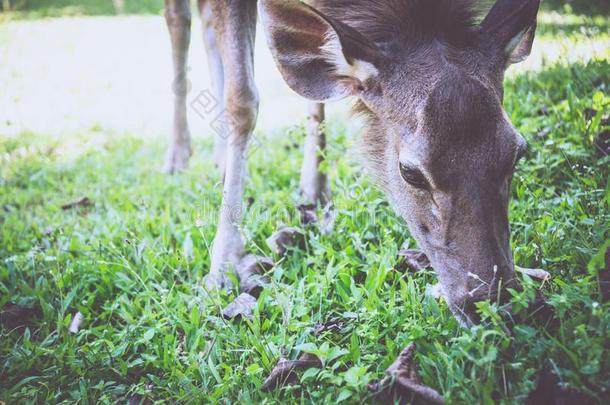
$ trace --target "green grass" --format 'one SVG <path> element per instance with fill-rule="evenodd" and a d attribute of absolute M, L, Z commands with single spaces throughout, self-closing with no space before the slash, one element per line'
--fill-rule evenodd
<path fill-rule="evenodd" d="M 96 127 L 76 137 L 60 138 L 32 132 L 0 138 L 0 307 L 10 301 L 41 311 L 29 329 L 0 329 L 0 400 L 8 403 L 123 402 L 136 393 L 151 401 L 246 403 L 358 403 L 372 400 L 365 383 L 379 377 L 405 346 L 415 341 L 422 379 L 454 403 L 523 403 L 543 367 L 550 367 L 565 385 L 585 395 L 590 403 L 607 403 L 610 386 L 610 304 L 602 302 L 597 275 L 599 264 L 593 259 L 610 241 L 610 159 L 594 147 L 594 136 L 602 130 L 600 119 L 610 106 L 610 65 L 606 59 L 585 64 L 553 65 L 538 73 L 521 74 L 508 81 L 505 105 L 515 124 L 530 142 L 530 151 L 515 175 L 510 211 L 515 259 L 521 266 L 546 268 L 554 278 L 543 285 L 524 277 L 525 292 L 512 297 L 517 321 L 502 318 L 495 303 L 480 306 L 484 324 L 469 331 L 459 327 L 443 301 L 425 296 L 427 285 L 436 283 L 433 271 L 412 275 L 393 272 L 397 250 L 406 243 L 414 245 L 402 221 L 391 210 L 348 152 L 353 139 L 341 121 L 328 122 L 331 146 L 327 155 L 337 216 L 335 230 L 327 236 L 308 228 L 308 246 L 279 262 L 269 275 L 273 284 L 260 296 L 253 321 L 224 321 L 219 311 L 236 296 L 236 291 L 208 297 L 200 284 L 210 264 L 208 250 L 214 234 L 220 195 L 219 179 L 210 159 L 212 144 L 198 141 L 189 171 L 171 178 L 158 172 L 165 145 Z M 264 144 L 251 155 L 246 195 L 254 201 L 247 211 L 244 231 L 250 252 L 271 255 L 264 240 L 281 225 L 298 226 L 298 176 L 302 153 L 290 145 L 304 134 L 301 126 L 256 137 Z M 294 359 L 302 350 L 317 352 L 325 361 L 325 368 L 304 373 L 299 384 L 265 395 L 259 388 L 283 350 Z M 553 322 L 540 322 L 523 315 L 536 290 L 541 290 L 555 311 Z M 344 321 L 343 329 L 314 336 L 313 325 L 334 319 Z M 87 195 L 95 205 L 64 211 L 60 205 Z M 80 332 L 72 335 L 67 327 L 76 311 L 85 315 Z M 591 122 L 582 117 L 586 107 L 601 111 Z M 545 128 L 553 129 L 544 138 L 537 135 Z"/>
<path fill-rule="evenodd" d="M 559 10 L 570 13 L 598 14 L 609 15 L 610 13 L 610 4 L 605 0 L 545 0 L 541 3 L 543 8 Z"/>

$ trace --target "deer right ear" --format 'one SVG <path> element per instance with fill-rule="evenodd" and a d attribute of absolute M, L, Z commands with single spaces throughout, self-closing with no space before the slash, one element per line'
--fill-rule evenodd
<path fill-rule="evenodd" d="M 536 19 L 540 4 L 540 0 L 497 0 L 486 17 L 481 24 L 481 30 L 484 35 L 489 49 L 503 59 L 506 65 L 523 61 L 530 54 L 535 34 L 537 24 Z"/>
<path fill-rule="evenodd" d="M 268 43 L 276 63 L 286 82 L 294 91 L 306 98 L 321 102 L 358 94 L 365 86 L 367 81 L 374 78 L 378 73 L 376 66 L 380 53 L 377 47 L 354 29 L 338 21 L 332 20 L 313 8 L 297 0 L 260 0 L 260 13 Z"/>

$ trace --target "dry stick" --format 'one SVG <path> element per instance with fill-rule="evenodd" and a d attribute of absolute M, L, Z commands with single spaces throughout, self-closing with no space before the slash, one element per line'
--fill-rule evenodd
<path fill-rule="evenodd" d="M 292 361 L 281 358 L 278 363 L 273 369 L 270 375 L 264 382 L 261 388 L 262 391 L 268 391 L 274 389 L 283 384 L 283 382 L 289 380 L 295 369 L 322 368 L 322 363 L 316 356 L 306 353 L 301 356 L 301 359 Z"/>
<path fill-rule="evenodd" d="M 242 293 L 222 311 L 222 316 L 226 319 L 231 319 L 235 318 L 239 316 L 245 317 L 252 320 L 253 316 L 253 310 L 257 303 L 257 299 L 251 295 L 247 293 Z"/>
<path fill-rule="evenodd" d="M 403 350 L 395 361 L 390 365 L 386 371 L 386 377 L 378 383 L 369 385 L 369 389 L 382 392 L 392 387 L 392 382 L 395 377 L 397 383 L 410 392 L 431 403 L 438 404 L 444 404 L 444 398 L 435 390 L 422 384 L 415 365 L 413 363 L 413 359 L 416 347 L 414 343 L 411 343 Z"/>
<path fill-rule="evenodd" d="M 544 270 L 540 269 L 536 269 L 522 268 L 518 266 L 514 266 L 516 270 L 531 277 L 539 279 L 544 281 L 548 281 L 551 277 L 550 273 Z"/>
<path fill-rule="evenodd" d="M 431 388 L 424 385 L 418 384 L 411 380 L 403 376 L 397 376 L 397 382 L 404 387 L 422 398 L 435 404 L 445 404 L 443 397 L 435 390 Z"/>
<path fill-rule="evenodd" d="M 235 271 L 240 281 L 240 293 L 247 293 L 256 298 L 257 298 L 265 285 L 269 283 L 269 280 L 263 275 L 272 269 L 275 265 L 272 259 L 265 257 L 251 254 L 245 256 L 236 267 Z"/>
<path fill-rule="evenodd" d="M 77 312 L 74 316 L 70 324 L 69 328 L 69 332 L 74 334 L 79 332 L 80 326 L 83 320 L 83 314 L 79 312 Z"/>
<path fill-rule="evenodd" d="M 75 201 L 68 203 L 65 204 L 61 206 L 62 210 L 67 210 L 78 207 L 87 207 L 93 205 L 93 202 L 87 197 L 83 197 Z"/>

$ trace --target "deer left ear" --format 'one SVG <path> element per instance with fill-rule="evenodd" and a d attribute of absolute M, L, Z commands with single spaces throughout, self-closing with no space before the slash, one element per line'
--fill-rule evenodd
<path fill-rule="evenodd" d="M 480 31 L 483 35 L 486 47 L 494 54 L 504 61 L 506 65 L 520 62 L 527 58 L 531 51 L 537 24 L 536 20 L 541 0 L 497 0 L 487 16 L 481 24 Z"/>
<path fill-rule="evenodd" d="M 315 9 L 298 0 L 260 0 L 259 8 L 269 47 L 279 69 L 288 85 L 301 96 L 316 101 L 325 101 L 359 95 L 366 82 L 378 75 L 377 64 L 380 57 L 380 52 L 376 45 L 357 31 L 342 22 L 331 19 Z"/>

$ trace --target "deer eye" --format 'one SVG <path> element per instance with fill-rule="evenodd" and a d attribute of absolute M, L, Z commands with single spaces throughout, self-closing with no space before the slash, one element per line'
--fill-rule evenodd
<path fill-rule="evenodd" d="M 407 166 L 401 163 L 400 168 L 401 177 L 410 185 L 418 189 L 424 190 L 428 189 L 428 183 L 426 179 L 423 174 L 419 170 L 412 167 Z"/>

